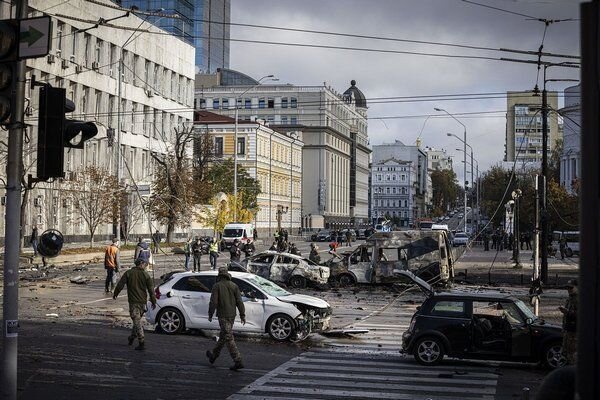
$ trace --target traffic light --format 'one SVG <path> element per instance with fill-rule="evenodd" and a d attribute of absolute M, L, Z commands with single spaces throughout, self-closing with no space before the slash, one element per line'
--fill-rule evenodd
<path fill-rule="evenodd" d="M 14 94 L 16 79 L 16 69 L 18 54 L 18 47 L 19 29 L 17 20 L 1 20 L 0 23 L 0 125 L 5 125 L 9 123 L 14 110 Z"/>
<path fill-rule="evenodd" d="M 66 98 L 66 91 L 62 88 L 54 88 L 49 85 L 42 85 L 39 91 L 39 115 L 37 161 L 37 180 L 44 180 L 64 177 L 64 147 L 83 149 L 85 141 L 97 135 L 98 131 L 97 127 L 94 123 L 78 120 L 65 119 L 65 114 L 75 111 L 74 103 Z"/>

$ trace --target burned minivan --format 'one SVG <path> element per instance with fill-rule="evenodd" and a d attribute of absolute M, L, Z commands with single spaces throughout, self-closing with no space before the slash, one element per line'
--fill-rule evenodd
<path fill-rule="evenodd" d="M 341 285 L 347 285 L 355 283 L 390 283 L 397 282 L 403 278 L 393 274 L 393 270 L 408 270 L 428 282 L 437 283 L 445 283 L 454 279 L 454 262 L 449 239 L 445 231 L 434 231 L 412 230 L 407 231 L 377 232 L 368 238 L 366 242 L 350 253 L 346 253 L 343 257 L 343 262 L 331 264 L 331 276 Z"/>

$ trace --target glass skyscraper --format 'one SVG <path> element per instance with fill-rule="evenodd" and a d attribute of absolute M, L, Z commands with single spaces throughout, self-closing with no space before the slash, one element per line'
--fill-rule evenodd
<path fill-rule="evenodd" d="M 230 0 L 114 0 L 124 8 L 135 6 L 143 11 L 163 8 L 165 14 L 177 14 L 182 18 L 149 17 L 148 21 L 180 38 L 195 47 L 196 51 L 195 58 L 196 72 L 209 73 L 215 72 L 217 68 L 229 68 L 230 36 Z"/>

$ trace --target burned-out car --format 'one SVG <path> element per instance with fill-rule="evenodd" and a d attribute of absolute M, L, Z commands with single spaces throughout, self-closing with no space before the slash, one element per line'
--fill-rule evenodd
<path fill-rule="evenodd" d="M 454 278 L 454 261 L 449 240 L 445 231 L 426 231 L 414 230 L 409 231 L 376 232 L 372 235 L 361 245 L 353 251 L 344 253 L 340 256 L 344 262 L 331 263 L 331 276 L 342 285 L 357 283 L 390 283 L 406 280 L 393 273 L 394 269 L 411 271 L 428 282 L 448 282 Z"/>
<path fill-rule="evenodd" d="M 403 335 L 402 352 L 413 355 L 417 362 L 424 365 L 434 365 L 442 361 L 445 355 L 456 358 L 529 362 L 540 363 L 550 368 L 565 366 L 566 360 L 562 352 L 562 327 L 546 323 L 535 315 L 524 302 L 509 294 L 496 292 L 473 292 L 457 291 L 435 292 L 430 285 L 406 271 L 397 271 L 398 275 L 407 276 L 420 286 L 427 298 L 412 317 L 408 330 Z"/>
<path fill-rule="evenodd" d="M 250 272 L 269 280 L 285 284 L 295 288 L 303 288 L 309 285 L 320 287 L 327 284 L 330 274 L 330 269 L 326 266 L 322 266 L 318 265 L 306 258 L 297 255 L 286 253 L 281 253 L 274 251 L 265 251 L 242 261 L 241 266 L 244 271 Z"/>

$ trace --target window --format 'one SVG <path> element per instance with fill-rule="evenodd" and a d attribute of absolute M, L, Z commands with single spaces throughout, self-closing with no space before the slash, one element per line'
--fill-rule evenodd
<path fill-rule="evenodd" d="M 98 39 L 97 38 L 95 49 L 94 61 L 99 64 L 100 64 L 101 60 L 101 54 L 103 43 L 103 41 Z"/>
<path fill-rule="evenodd" d="M 219 109 L 219 105 L 220 99 L 216 98 L 214 99 L 213 100 L 213 109 Z"/>
<path fill-rule="evenodd" d="M 465 305 L 464 301 L 437 301 L 434 305 L 431 311 L 431 315 L 455 315 L 459 316 L 465 314 Z"/>
<path fill-rule="evenodd" d="M 271 254 L 267 254 L 269 255 L 265 255 L 257 257 L 253 260 L 253 261 L 257 263 L 270 264 L 272 263 L 275 255 Z"/>
<path fill-rule="evenodd" d="M 220 101 L 222 101 L 222 105 L 223 109 L 228 109 L 229 107 L 229 100 L 228 98 L 224 98 Z"/>
<path fill-rule="evenodd" d="M 288 108 L 288 99 L 289 98 L 285 97 L 281 99 L 281 108 Z"/>
<path fill-rule="evenodd" d="M 57 35 L 56 40 L 57 38 L 56 47 L 56 55 L 60 57 L 61 54 L 63 49 L 63 42 L 62 38 L 63 38 L 64 27 L 64 23 L 59 21 L 57 23 Z"/>
<path fill-rule="evenodd" d="M 224 155 L 223 154 L 223 137 L 216 137 L 214 147 L 215 155 L 220 156 Z"/>
<path fill-rule="evenodd" d="M 267 108 L 272 108 L 270 109 L 274 108 L 274 98 L 268 98 L 267 103 Z"/>
<path fill-rule="evenodd" d="M 90 47 L 91 37 L 88 33 L 84 34 L 84 44 L 85 48 L 84 59 L 84 65 L 89 68 L 90 52 Z"/>
<path fill-rule="evenodd" d="M 238 138 L 237 147 L 237 154 L 240 155 L 245 155 L 245 138 Z"/>
<path fill-rule="evenodd" d="M 290 116 L 290 124 L 295 125 L 297 124 L 297 117 L 292 116 L 291 118 Z"/>
<path fill-rule="evenodd" d="M 259 98 L 259 109 L 264 109 L 265 107 L 265 98 Z"/>
<path fill-rule="evenodd" d="M 286 116 L 281 116 L 281 124 L 285 124 L 284 125 L 288 123 L 288 117 Z"/>
<path fill-rule="evenodd" d="M 71 50 L 71 61 L 75 61 L 76 49 L 77 49 L 78 41 L 78 35 L 79 37 L 78 30 L 74 27 L 72 27 L 72 36 L 71 45 L 72 43 Z"/>
<path fill-rule="evenodd" d="M 297 108 L 297 98 L 293 97 L 292 97 L 290 102 L 291 104 L 291 108 Z"/>
<path fill-rule="evenodd" d="M 252 107 L 252 100 L 249 98 L 245 98 L 245 109 L 251 109 Z"/>
<path fill-rule="evenodd" d="M 242 297 L 260 299 L 265 299 L 264 294 L 259 290 L 245 281 L 237 278 L 232 278 L 232 281 L 239 287 Z"/>
<path fill-rule="evenodd" d="M 210 293 L 217 277 L 211 276 L 191 276 L 189 277 L 185 277 L 179 280 L 173 287 L 174 289 L 184 291 L 199 292 L 203 292 Z"/>

